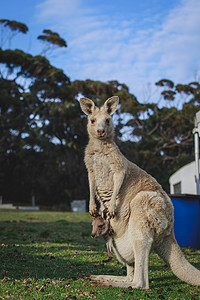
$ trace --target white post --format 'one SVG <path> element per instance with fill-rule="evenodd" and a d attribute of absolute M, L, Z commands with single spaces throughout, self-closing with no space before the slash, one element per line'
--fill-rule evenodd
<path fill-rule="evenodd" d="M 199 195 L 200 195 L 200 180 L 199 159 L 199 137 L 200 133 L 199 129 L 200 121 L 200 111 L 196 114 L 195 123 L 195 127 L 193 131 L 194 137 L 194 144 L 195 156 L 195 160 L 196 180 L 196 194 Z"/>
<path fill-rule="evenodd" d="M 199 185 L 200 181 L 199 172 L 199 138 L 198 133 L 197 131 L 194 135 L 195 151 L 195 161 L 196 177 L 196 194 L 199 195 L 200 195 L 200 189 Z"/>

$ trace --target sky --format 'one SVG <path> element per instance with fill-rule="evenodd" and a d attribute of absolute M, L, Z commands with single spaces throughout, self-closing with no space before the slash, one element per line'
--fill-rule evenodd
<path fill-rule="evenodd" d="M 64 70 L 65 74 L 72 80 L 84 80 L 88 79 L 104 81 L 117 80 L 121 83 L 125 83 L 129 88 L 130 92 L 136 96 L 140 102 L 147 102 L 154 96 L 155 83 L 161 79 L 166 78 L 178 83 L 188 83 L 200 79 L 200 0 L 194 0 L 116 0 L 17 0 L 0 0 L 0 19 L 15 20 L 26 24 L 29 29 L 27 35 L 19 34 L 14 38 L 11 45 L 12 49 L 18 48 L 35 55 L 41 53 L 44 44 L 36 38 L 41 34 L 43 29 L 50 29 L 58 33 L 67 43 L 68 47 L 54 51 L 48 58 L 53 65 Z"/>

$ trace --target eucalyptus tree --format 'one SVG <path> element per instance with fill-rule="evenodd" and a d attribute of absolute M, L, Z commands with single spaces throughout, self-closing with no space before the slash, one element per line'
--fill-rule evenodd
<path fill-rule="evenodd" d="M 0 47 L 3 47 L 8 39 L 9 49 L 11 46 L 11 42 L 14 37 L 19 33 L 27 34 L 28 28 L 24 23 L 18 22 L 14 20 L 2 19 L 0 19 L 1 33 L 0 31 L 1 35 L 0 41 L 1 41 Z"/>
<path fill-rule="evenodd" d="M 37 38 L 45 43 L 45 46 L 42 52 L 43 55 L 45 55 L 48 53 L 46 52 L 52 51 L 59 47 L 59 48 L 63 47 L 67 47 L 67 43 L 66 42 L 63 38 L 62 39 L 58 33 L 54 32 L 49 29 L 45 29 L 44 31 L 43 29 L 43 34 L 38 36 Z"/>
<path fill-rule="evenodd" d="M 40 55 L 33 56 L 21 50 L 14 50 L 8 49 L 4 50 L 0 47 L 0 128 L 0 161 L 1 165 L 0 172 L 0 192 L 6 200 L 30 201 L 31 193 L 36 194 L 39 201 L 44 203 L 47 202 L 66 201 L 71 199 L 73 195 L 72 191 L 74 186 L 73 173 L 73 158 L 76 157 L 79 147 L 75 144 L 79 143 L 74 129 L 75 127 L 74 122 L 78 119 L 79 108 L 75 100 L 69 77 L 65 75 L 63 71 L 51 65 L 49 61 L 44 57 Z"/>

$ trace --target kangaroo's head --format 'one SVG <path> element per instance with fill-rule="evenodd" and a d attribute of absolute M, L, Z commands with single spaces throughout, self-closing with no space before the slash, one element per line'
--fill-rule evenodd
<path fill-rule="evenodd" d="M 114 132 L 114 128 L 111 116 L 116 110 L 119 103 L 119 99 L 117 96 L 113 96 L 105 101 L 103 107 L 99 108 L 96 107 L 93 101 L 87 98 L 81 98 L 80 101 L 80 105 L 82 110 L 88 117 L 88 127 L 87 125 L 89 136 L 91 137 L 102 140 L 113 138 Z"/>
<path fill-rule="evenodd" d="M 92 235 L 91 233 L 92 238 L 96 238 L 102 235 L 103 236 L 108 235 L 106 234 L 110 234 L 110 226 L 109 221 L 106 220 L 100 216 L 96 216 L 98 217 L 93 217 L 92 226 Z"/>

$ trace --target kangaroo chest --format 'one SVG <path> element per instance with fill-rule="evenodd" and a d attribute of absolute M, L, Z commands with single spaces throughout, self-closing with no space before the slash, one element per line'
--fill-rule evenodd
<path fill-rule="evenodd" d="M 113 238 L 112 241 L 112 248 L 116 256 L 119 261 L 120 262 L 124 264 L 132 264 L 134 261 L 134 254 L 133 247 L 128 237 L 128 232 L 119 238 Z"/>
<path fill-rule="evenodd" d="M 112 165 L 109 160 L 108 156 L 103 153 L 95 153 L 89 157 L 90 168 L 92 169 L 95 181 L 97 195 L 103 200 L 103 198 L 110 198 L 112 194 L 113 186 L 113 176 Z"/>

